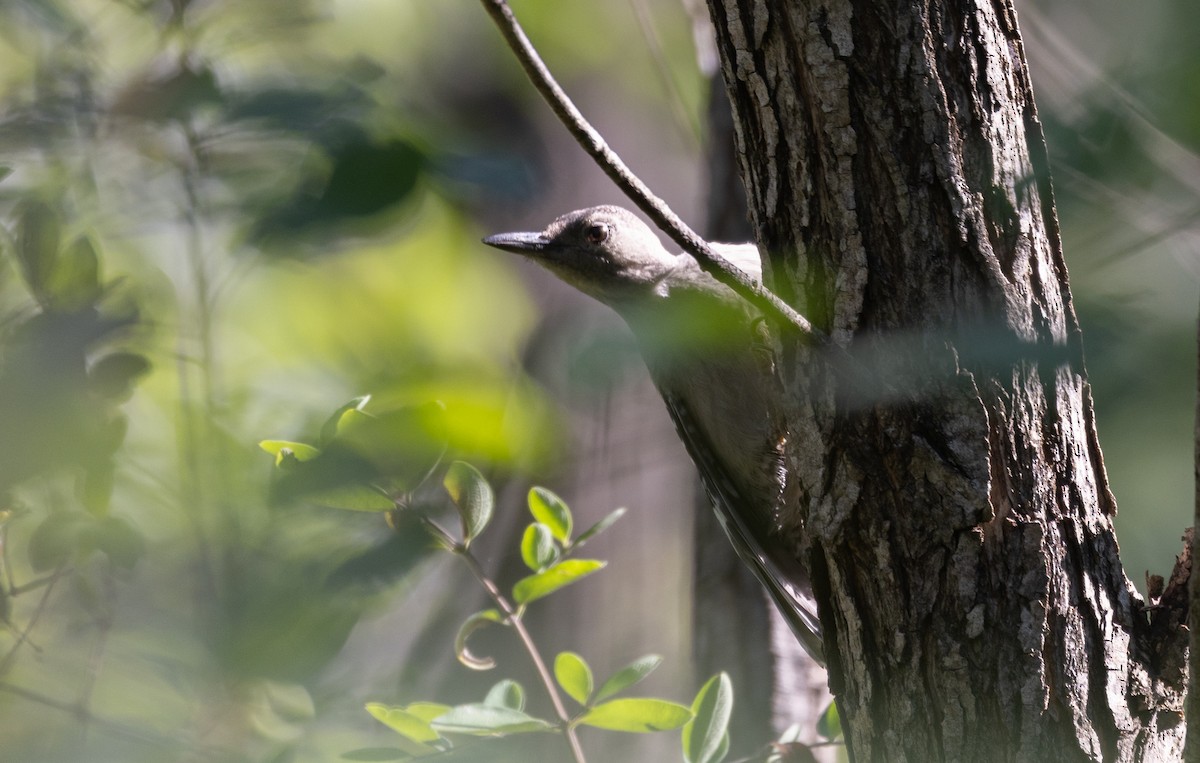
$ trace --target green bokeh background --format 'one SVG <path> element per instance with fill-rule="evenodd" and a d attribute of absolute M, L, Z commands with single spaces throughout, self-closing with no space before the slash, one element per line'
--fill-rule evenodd
<path fill-rule="evenodd" d="M 270 505 L 271 459 L 255 445 L 264 438 L 311 440 L 336 406 L 366 392 L 381 409 L 440 400 L 447 406 L 446 432 L 456 453 L 485 467 L 514 512 L 529 481 L 565 481 L 570 457 L 586 455 L 577 432 L 615 404 L 611 386 L 644 378 L 621 327 L 559 286 L 477 243 L 485 233 L 531 225 L 569 208 L 619 199 L 553 124 L 475 2 L 398 0 L 8 0 L 0 8 L 0 210 L 5 229 L 0 270 L 0 485 L 3 507 L 4 631 L 0 633 L 0 759 L 18 761 L 331 760 L 348 750 L 387 742 L 387 732 L 361 710 L 363 702 L 477 699 L 481 683 L 452 664 L 451 642 L 470 581 L 444 563 L 408 547 L 417 572 L 370 585 L 339 585 L 334 571 L 387 536 L 378 515 Z M 1167 572 L 1191 514 L 1195 333 L 1200 215 L 1200 6 L 1179 0 L 1036 3 L 1018 7 L 1050 147 L 1066 254 L 1081 320 L 1104 452 L 1119 506 L 1118 532 L 1130 577 Z M 547 61 L 636 170 L 700 226 L 704 84 L 687 10 L 676 0 L 520 0 L 513 5 Z M 70 320 L 48 321 L 21 268 L 22 223 L 33 199 L 50 213 L 63 246 L 87 239 L 97 252 L 99 289 Z M 575 648 L 582 628 L 619 630 L 593 648 L 616 668 L 648 647 L 686 664 L 686 617 L 675 599 L 627 607 L 650 637 L 627 636 L 621 597 L 580 588 L 583 614 L 569 624 L 548 615 L 541 624 L 555 648 Z M 656 575 L 686 588 L 687 551 L 654 541 L 655 504 L 638 532 L 597 547 L 608 554 L 653 555 Z M 105 387 L 105 358 L 117 355 L 149 362 Z M 652 689 L 682 697 L 697 685 L 682 669 Z M 592 520 L 637 496 L 581 498 Z M 500 540 L 484 554 L 498 575 L 515 571 Z M 609 446 L 629 450 L 617 415 Z"/>

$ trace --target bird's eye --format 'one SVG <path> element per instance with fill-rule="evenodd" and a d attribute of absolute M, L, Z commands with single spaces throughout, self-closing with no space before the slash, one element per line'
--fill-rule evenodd
<path fill-rule="evenodd" d="M 590 244 L 597 245 L 606 241 L 609 235 L 609 230 L 608 226 L 602 223 L 598 223 L 588 226 L 585 232 L 586 239 Z"/>

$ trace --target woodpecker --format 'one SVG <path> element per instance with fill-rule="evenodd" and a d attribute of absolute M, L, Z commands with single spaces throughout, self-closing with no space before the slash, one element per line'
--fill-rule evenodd
<path fill-rule="evenodd" d="M 502 233 L 482 240 L 487 245 L 524 256 L 551 271 L 563 281 L 614 309 L 627 323 L 721 523 L 740 558 L 754 573 L 807 652 L 823 665 L 821 630 L 809 575 L 780 531 L 779 514 L 784 500 L 786 473 L 783 461 L 784 428 L 775 406 L 773 357 L 765 345 L 761 314 L 747 301 L 703 271 L 691 255 L 669 253 L 652 230 L 630 211 L 612 205 L 578 210 L 559 217 L 541 232 Z M 761 282 L 761 260 L 754 244 L 710 244 L 715 251 L 756 282 Z"/>

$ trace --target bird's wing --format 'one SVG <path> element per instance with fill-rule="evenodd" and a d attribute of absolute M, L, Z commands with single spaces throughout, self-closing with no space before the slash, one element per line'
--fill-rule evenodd
<path fill-rule="evenodd" d="M 700 473 L 703 485 L 718 518 L 739 557 L 752 571 L 764 587 L 806 651 L 820 664 L 824 665 L 822 633 L 815 600 L 807 570 L 785 550 L 771 550 L 765 529 L 756 529 L 746 517 L 770 515 L 770 508 L 743 506 L 745 499 L 722 465 L 713 455 L 714 451 L 705 442 L 705 436 L 683 399 L 660 386 L 660 391 L 679 435 Z"/>

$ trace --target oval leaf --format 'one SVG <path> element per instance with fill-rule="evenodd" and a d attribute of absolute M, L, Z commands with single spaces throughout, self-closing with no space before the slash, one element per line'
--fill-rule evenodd
<path fill-rule="evenodd" d="M 817 727 L 817 732 L 824 738 L 832 740 L 837 738 L 842 735 L 842 729 L 840 721 L 840 716 L 835 700 L 827 707 L 818 720 Z"/>
<path fill-rule="evenodd" d="M 483 703 L 488 706 L 509 708 L 515 710 L 523 710 L 525 703 L 525 695 L 523 687 L 516 681 L 509 679 L 503 679 L 495 684 L 489 691 Z"/>
<path fill-rule="evenodd" d="M 684 756 L 688 763 L 717 763 L 726 738 L 732 710 L 733 700 L 732 684 L 728 675 L 722 671 L 710 679 L 699 691 L 692 705 L 693 719 L 685 725 L 682 734 Z"/>
<path fill-rule="evenodd" d="M 571 513 L 566 503 L 558 496 L 550 490 L 540 487 L 533 487 L 530 491 L 528 497 L 528 503 L 531 513 L 537 521 L 546 525 L 557 540 L 565 545 L 569 543 L 573 522 Z"/>
<path fill-rule="evenodd" d="M 31 292 L 40 304 L 46 304 L 50 279 L 56 267 L 59 253 L 60 225 L 56 211 L 47 204 L 40 201 L 25 201 L 18 206 L 16 232 L 16 255 L 21 272 Z"/>
<path fill-rule="evenodd" d="M 337 509 L 370 512 L 388 511 L 396 508 L 395 502 L 378 488 L 370 485 L 346 485 L 346 486 L 317 491 L 306 496 L 307 499 L 319 505 Z"/>
<path fill-rule="evenodd" d="M 438 703 L 428 702 L 414 702 L 404 707 L 405 712 L 415 716 L 427 722 L 432 722 L 434 719 L 450 710 L 451 706 Z"/>
<path fill-rule="evenodd" d="M 494 506 L 494 496 L 491 486 L 479 471 L 469 464 L 461 461 L 451 463 L 443 480 L 443 484 L 459 512 L 462 525 L 464 545 L 469 544 L 471 540 L 479 535 L 491 519 Z"/>
<path fill-rule="evenodd" d="M 612 696 L 642 680 L 661 664 L 663 657 L 651 654 L 639 658 L 627 666 L 618 671 L 606 680 L 597 693 L 596 700 L 600 701 Z"/>
<path fill-rule="evenodd" d="M 594 686 L 592 671 L 582 657 L 572 652 L 562 652 L 555 658 L 554 669 L 556 680 L 566 693 L 582 705 L 587 705 Z"/>
<path fill-rule="evenodd" d="M 431 725 L 438 731 L 448 733 L 458 733 L 479 736 L 489 736 L 554 730 L 554 725 L 515 709 L 482 704 L 458 705 L 436 719 Z"/>
<path fill-rule="evenodd" d="M 685 725 L 692 717 L 692 712 L 685 706 L 665 700 L 648 698 L 615 699 L 597 706 L 580 718 L 579 722 L 585 725 L 617 731 L 636 733 L 642 733 L 675 729 Z"/>
<path fill-rule="evenodd" d="M 360 411 L 369 403 L 371 396 L 365 395 L 353 399 L 336 409 L 323 424 L 320 431 L 319 440 L 322 446 L 328 445 L 338 433 L 338 427 L 341 422 L 343 414 L 350 410 Z"/>
<path fill-rule="evenodd" d="M 265 451 L 275 456 L 276 467 L 291 459 L 300 462 L 311 460 L 320 454 L 320 450 L 310 445 L 304 443 L 281 440 L 264 440 L 259 442 L 259 447 Z"/>
<path fill-rule="evenodd" d="M 81 236 L 73 241 L 59 253 L 58 260 L 46 284 L 48 300 L 57 308 L 71 311 L 80 309 L 94 303 L 100 297 L 99 258 L 91 241 L 87 236 Z"/>
<path fill-rule="evenodd" d="M 513 588 L 513 596 L 517 603 L 523 605 L 549 595 L 555 591 L 603 568 L 607 563 L 599 560 L 569 560 L 557 563 L 543 572 L 524 578 L 516 583 Z"/>
<path fill-rule="evenodd" d="M 529 568 L 535 572 L 544 570 L 559 559 L 560 553 L 556 546 L 550 530 L 545 524 L 535 522 L 530 524 L 526 529 L 521 542 L 521 551 L 522 559 Z"/>
<path fill-rule="evenodd" d="M 428 721 L 424 720 L 400 707 L 386 705 L 379 703 L 367 703 L 365 707 L 368 713 L 381 722 L 408 739 L 420 743 L 432 742 L 438 739 L 439 735 L 432 727 Z"/>
<path fill-rule="evenodd" d="M 605 531 L 610 527 L 626 513 L 627 508 L 617 508 L 599 521 L 594 524 L 577 537 L 571 548 L 578 548 L 583 545 L 586 541 Z"/>
<path fill-rule="evenodd" d="M 488 670 L 494 668 L 496 664 L 492 658 L 480 658 L 473 655 L 467 648 L 467 640 L 474 631 L 490 623 L 503 623 L 503 618 L 497 610 L 489 609 L 474 614 L 467 619 L 460 628 L 455 638 L 455 652 L 458 660 L 465 666 L 474 670 Z"/>

